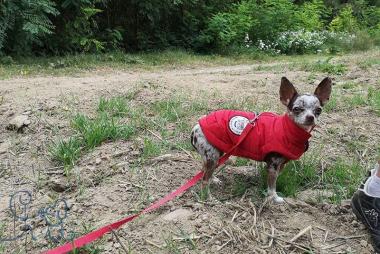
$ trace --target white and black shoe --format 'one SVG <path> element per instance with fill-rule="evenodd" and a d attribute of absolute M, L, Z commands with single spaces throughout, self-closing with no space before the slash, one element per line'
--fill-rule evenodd
<path fill-rule="evenodd" d="M 366 194 L 363 187 L 355 192 L 351 201 L 351 206 L 354 213 L 358 219 L 364 223 L 369 230 L 371 234 L 373 241 L 373 245 L 377 253 L 380 253 L 380 216 L 379 218 L 380 212 L 380 198 L 372 197 Z"/>

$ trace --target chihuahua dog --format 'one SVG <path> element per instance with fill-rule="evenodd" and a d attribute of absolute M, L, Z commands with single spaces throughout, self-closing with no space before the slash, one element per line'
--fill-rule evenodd
<path fill-rule="evenodd" d="M 266 162 L 268 174 L 267 182 L 268 186 L 268 195 L 272 198 L 275 203 L 282 203 L 283 199 L 276 194 L 276 183 L 278 175 L 289 160 L 297 160 L 308 148 L 308 141 L 311 136 L 312 129 L 316 126 L 318 118 L 322 112 L 322 108 L 329 99 L 332 88 L 331 79 L 327 77 L 319 84 L 315 90 L 314 94 L 299 94 L 293 85 L 286 77 L 281 78 L 280 92 L 280 100 L 287 108 L 287 112 L 282 115 L 266 112 L 258 114 L 247 112 L 232 110 L 221 110 L 213 112 L 206 116 L 202 117 L 192 130 L 191 135 L 191 142 L 193 146 L 201 156 L 203 163 L 203 168 L 204 174 L 201 188 L 203 192 L 205 187 L 208 195 L 208 185 L 214 171 L 218 164 L 219 158 L 225 153 L 231 150 L 237 142 L 241 142 L 233 151 L 232 155 Z M 248 123 L 254 125 L 242 141 L 239 140 Z"/>

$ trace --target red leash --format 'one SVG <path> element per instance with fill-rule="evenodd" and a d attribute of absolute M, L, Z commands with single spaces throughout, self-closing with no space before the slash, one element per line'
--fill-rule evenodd
<path fill-rule="evenodd" d="M 200 171 L 192 178 L 187 182 L 174 191 L 163 198 L 157 201 L 137 214 L 131 215 L 123 219 L 98 229 L 78 238 L 73 241 L 45 252 L 45 254 L 62 254 L 71 251 L 76 248 L 79 248 L 87 244 L 92 242 L 101 237 L 105 234 L 117 229 L 126 223 L 131 221 L 143 214 L 148 213 L 155 210 L 184 192 L 196 184 L 203 177 L 204 173 L 203 171 Z M 256 114 L 255 118 L 245 127 L 243 132 L 241 135 L 239 140 L 234 147 L 233 147 L 219 159 L 218 163 L 218 167 L 226 162 L 233 152 L 241 143 L 252 129 L 255 125 L 255 122 L 259 116 Z"/>

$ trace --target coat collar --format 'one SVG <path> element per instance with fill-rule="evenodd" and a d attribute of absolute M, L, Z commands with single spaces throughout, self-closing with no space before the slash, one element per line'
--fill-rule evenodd
<path fill-rule="evenodd" d="M 297 143 L 301 143 L 303 144 L 307 142 L 310 138 L 312 135 L 308 132 L 299 126 L 291 119 L 287 113 L 283 114 L 285 115 L 280 116 L 283 120 L 284 127 L 284 131 L 286 135 L 289 139 L 287 140 L 293 140 Z"/>

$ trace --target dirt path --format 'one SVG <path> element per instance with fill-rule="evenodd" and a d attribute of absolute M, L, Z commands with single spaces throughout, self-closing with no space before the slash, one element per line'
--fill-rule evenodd
<path fill-rule="evenodd" d="M 0 166 L 0 240 L 15 234 L 9 207 L 10 195 L 16 191 L 29 190 L 33 201 L 27 204 L 28 223 L 33 230 L 36 239 L 31 239 L 30 231 L 17 220 L 15 232 L 30 232 L 16 241 L 0 242 L 0 251 L 7 253 L 12 249 L 22 253 L 26 251 L 33 253 L 51 247 L 46 240 L 46 217 L 40 216 L 42 206 L 54 210 L 63 205 L 54 203 L 57 198 L 65 198 L 70 209 L 65 222 L 65 228 L 81 233 L 116 220 L 142 208 L 150 202 L 168 193 L 194 174 L 201 163 L 180 151 L 163 161 L 147 163 L 142 167 L 135 167 L 133 161 L 139 157 L 139 141 L 121 141 L 106 143 L 82 157 L 74 168 L 83 178 L 79 180 L 65 178 L 49 159 L 48 150 L 49 142 L 60 136 L 65 136 L 70 133 L 68 115 L 72 110 L 93 113 L 100 96 L 121 95 L 138 89 L 137 101 L 148 103 L 176 95 L 188 98 L 207 97 L 212 108 L 232 98 L 247 98 L 261 108 L 281 112 L 282 108 L 277 97 L 280 78 L 285 75 L 303 91 L 311 92 L 315 86 L 326 74 L 306 72 L 301 68 L 280 62 L 263 65 L 243 65 L 202 68 L 147 71 L 118 71 L 85 73 L 77 76 L 18 78 L 0 81 Z M 310 204 L 298 199 L 289 199 L 286 206 L 267 205 L 262 207 L 264 201 L 258 192 L 259 178 L 257 170 L 247 170 L 243 167 L 228 166 L 226 170 L 234 173 L 221 175 L 223 185 L 212 187 L 217 199 L 206 203 L 199 202 L 196 188 L 158 211 L 147 215 L 117 231 L 123 243 L 136 253 L 304 253 L 306 248 L 312 248 L 317 253 L 372 253 L 367 233 L 351 214 L 349 205 Z M 374 143 L 380 143 L 380 120 L 366 106 L 348 110 L 332 111 L 324 116 L 320 129 L 315 135 L 316 144 L 328 144 L 323 150 L 327 164 L 339 156 L 354 156 L 342 143 L 342 139 L 364 137 Z M 345 82 L 359 82 L 365 88 L 369 86 L 379 86 L 379 65 L 363 70 L 348 56 L 341 61 L 348 62 L 348 70 L 343 76 L 333 76 L 336 87 Z M 32 122 L 23 134 L 6 130 L 6 126 L 13 117 L 20 114 L 28 115 Z M 121 244 L 111 236 L 107 236 L 91 248 L 100 248 L 105 253 L 123 253 Z M 242 196 L 232 196 L 227 190 L 233 188 L 236 177 L 247 179 L 253 186 Z M 308 225 L 311 229 L 292 244 L 288 241 Z M 332 140 L 327 134 L 328 127 L 339 129 L 339 135 Z M 361 159 L 371 158 L 376 153 L 369 149 Z M 72 192 L 68 186 L 81 186 L 80 181 L 85 182 L 83 189 L 76 188 Z M 355 125 L 357 121 L 366 123 L 366 130 Z M 18 207 L 18 214 L 23 212 L 22 207 Z M 64 190 L 56 190 L 60 185 Z M 276 236 L 272 242 L 270 235 Z M 339 93 L 346 92 L 340 88 Z"/>

